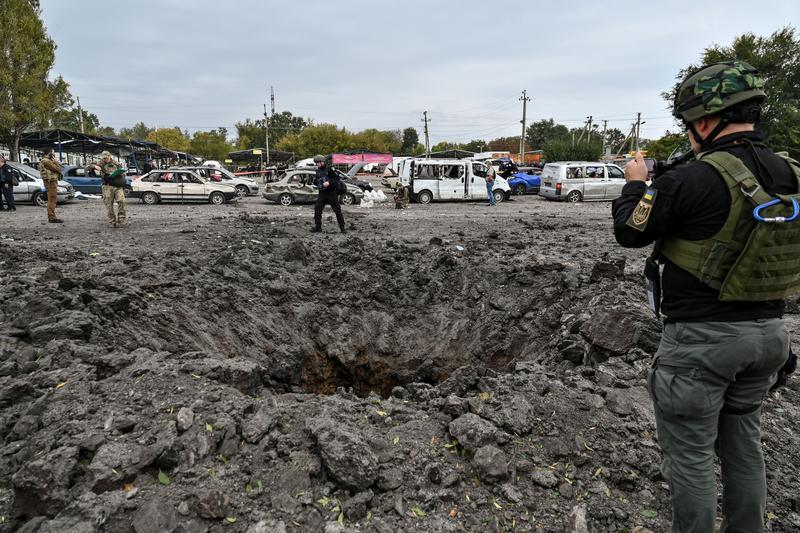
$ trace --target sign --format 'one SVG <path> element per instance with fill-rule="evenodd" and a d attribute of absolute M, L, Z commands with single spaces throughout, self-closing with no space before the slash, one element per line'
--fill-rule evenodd
<path fill-rule="evenodd" d="M 262 150 L 260 149 L 253 149 L 252 152 L 253 155 L 262 155 Z"/>
<path fill-rule="evenodd" d="M 366 153 L 364 154 L 333 154 L 333 164 L 345 164 L 352 165 L 362 161 L 368 164 L 390 164 L 392 161 L 392 154 L 384 154 Z"/>

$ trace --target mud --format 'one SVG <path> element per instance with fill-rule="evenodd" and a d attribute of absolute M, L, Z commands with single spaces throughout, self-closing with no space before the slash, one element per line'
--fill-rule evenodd
<path fill-rule="evenodd" d="M 490 209 L 479 204 L 443 204 L 398 211 L 388 205 L 345 209 L 350 232 L 342 236 L 326 214 L 323 234 L 310 234 L 311 207 L 283 208 L 250 198 L 237 206 L 130 206 L 130 229 L 106 229 L 99 201 L 63 207 L 64 227 L 45 224 L 43 210 L 27 207 L 0 219 L 0 531 L 55 532 L 489 531 L 666 531 L 669 512 L 645 378 L 661 327 L 646 309 L 639 275 L 646 251 L 618 249 L 611 236 L 609 204 L 561 205 L 526 196 Z M 764 439 L 768 471 L 770 532 L 800 528 L 797 422 L 800 381 L 796 376 L 765 404 Z M 799 315 L 789 314 L 794 343 Z"/>

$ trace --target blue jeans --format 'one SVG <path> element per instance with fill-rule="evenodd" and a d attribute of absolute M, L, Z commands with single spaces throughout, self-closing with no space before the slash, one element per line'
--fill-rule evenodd
<path fill-rule="evenodd" d="M 494 206 L 496 204 L 493 189 L 494 182 L 492 181 L 487 181 L 486 185 L 487 187 L 487 193 L 489 204 L 490 206 Z"/>

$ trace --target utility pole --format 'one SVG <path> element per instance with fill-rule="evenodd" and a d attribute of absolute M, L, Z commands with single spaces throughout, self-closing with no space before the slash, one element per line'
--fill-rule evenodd
<path fill-rule="evenodd" d="M 423 114 L 424 130 L 425 140 L 426 154 L 426 158 L 430 158 L 430 150 L 429 131 L 428 124 L 430 121 L 427 116 L 428 112 L 424 110 Z"/>
<path fill-rule="evenodd" d="M 273 87 L 271 85 L 270 89 L 271 95 L 271 114 L 274 115 L 275 113 L 275 95 Z"/>
<path fill-rule="evenodd" d="M 84 126 L 84 121 L 82 108 L 81 106 L 79 97 L 77 97 L 77 105 L 79 113 L 79 117 L 80 131 L 81 133 L 85 133 Z"/>
<path fill-rule="evenodd" d="M 269 165 L 269 116 L 267 116 L 267 104 L 264 104 L 264 143 L 267 148 L 267 165 Z"/>
<path fill-rule="evenodd" d="M 587 129 L 588 132 L 587 141 L 590 145 L 591 143 L 592 126 L 593 122 L 593 116 L 588 116 Z"/>
<path fill-rule="evenodd" d="M 520 165 L 524 166 L 525 163 L 524 158 L 524 151 L 526 131 L 526 114 L 527 102 L 531 100 L 531 98 L 527 97 L 527 91 L 523 89 L 522 96 L 518 99 L 523 102 L 523 113 L 521 122 L 522 126 L 522 132 L 521 132 L 519 156 L 520 158 Z"/>
<path fill-rule="evenodd" d="M 603 158 L 605 158 L 606 154 L 607 131 L 607 120 L 603 120 L 602 146 L 602 150 Z"/>
<path fill-rule="evenodd" d="M 640 136 L 641 116 L 641 112 L 637 113 L 637 118 L 635 128 L 635 152 L 639 152 L 640 148 L 639 144 L 640 142 Z"/>
<path fill-rule="evenodd" d="M 587 122 L 585 123 L 577 142 L 578 142 L 579 145 L 582 140 L 584 135 L 589 129 L 591 124 L 592 118 L 591 116 L 587 116 Z M 573 139 L 574 137 L 574 132 L 573 134 Z"/>

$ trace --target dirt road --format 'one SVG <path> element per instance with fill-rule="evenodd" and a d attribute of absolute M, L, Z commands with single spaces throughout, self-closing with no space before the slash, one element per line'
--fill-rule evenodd
<path fill-rule="evenodd" d="M 129 229 L 108 229 L 100 201 L 76 202 L 59 210 L 64 225 L 46 224 L 44 210 L 28 206 L 0 218 L 0 532 L 174 532 L 373 531 L 579 531 L 584 518 L 591 531 L 665 530 L 670 515 L 644 376 L 660 337 L 660 324 L 647 312 L 639 275 L 646 251 L 618 249 L 612 237 L 609 203 L 556 205 L 533 195 L 488 208 L 479 203 L 419 205 L 398 212 L 388 204 L 368 209 L 344 208 L 350 232 L 343 236 L 326 210 L 323 234 L 310 234 L 311 206 L 281 207 L 253 197 L 232 205 L 129 205 Z M 798 408 L 800 380 L 796 377 L 765 405 L 764 438 L 768 467 L 770 532 L 800 528 Z M 790 319 L 796 344 L 799 305 L 792 301 Z"/>

